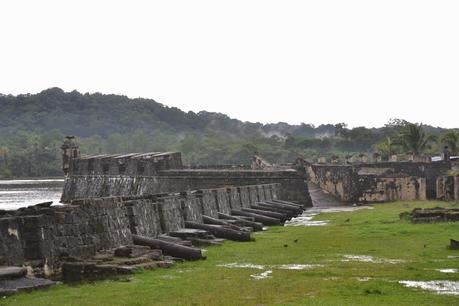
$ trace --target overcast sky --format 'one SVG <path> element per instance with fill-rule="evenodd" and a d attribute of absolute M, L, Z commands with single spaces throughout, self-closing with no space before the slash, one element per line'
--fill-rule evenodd
<path fill-rule="evenodd" d="M 345 122 L 352 126 L 381 126 L 391 118 L 400 118 L 445 127 L 459 127 L 459 1 L 406 1 L 400 0 L 369 1 L 286 1 L 217 0 L 205 1 L 81 1 L 41 1 L 0 0 L 0 92 L 4 94 L 35 93 L 55 85 L 67 91 L 114 93 L 135 97 L 152 98 L 159 102 L 185 110 L 221 112 L 241 120 L 267 122 L 311 123 L 315 124 Z"/>

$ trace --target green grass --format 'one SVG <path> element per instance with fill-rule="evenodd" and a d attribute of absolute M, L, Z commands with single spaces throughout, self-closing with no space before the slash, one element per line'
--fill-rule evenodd
<path fill-rule="evenodd" d="M 399 284 L 398 280 L 459 280 L 459 274 L 446 274 L 434 270 L 441 268 L 459 268 L 459 258 L 448 258 L 448 256 L 459 256 L 459 252 L 446 249 L 450 238 L 459 239 L 459 223 L 413 224 L 398 218 L 399 213 L 417 207 L 429 207 L 440 206 L 459 207 L 459 203 L 429 202 L 399 202 L 395 203 L 374 205 L 375 209 L 319 215 L 315 220 L 330 220 L 330 225 L 321 227 L 272 227 L 266 232 L 255 234 L 256 241 L 247 243 L 227 242 L 222 246 L 209 248 L 207 252 L 208 260 L 182 263 L 171 268 L 137 273 L 128 281 L 106 281 L 75 286 L 61 285 L 47 290 L 20 294 L 0 300 L 1 305 L 213 305 L 430 305 L 459 305 L 459 296 L 440 295 L 417 289 L 406 288 Z M 265 270 L 226 268 L 217 265 L 234 262 L 266 265 L 293 264 L 320 264 L 324 267 L 307 270 L 280 270 L 272 267 L 272 278 L 260 280 L 251 279 L 251 275 Z M 397 264 L 342 261 L 344 254 L 367 255 L 379 258 L 400 259 L 405 262 Z M 358 281 L 362 277 L 372 277 L 367 281 Z"/>

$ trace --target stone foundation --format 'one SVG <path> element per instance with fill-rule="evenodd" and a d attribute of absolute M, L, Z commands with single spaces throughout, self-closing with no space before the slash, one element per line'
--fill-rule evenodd
<path fill-rule="evenodd" d="M 276 192 L 276 197 L 282 200 L 289 201 L 307 206 L 312 206 L 311 200 L 306 182 L 305 177 L 294 170 L 259 171 L 245 170 L 208 170 L 204 169 L 198 170 L 186 169 L 182 170 L 166 170 L 158 172 L 156 176 L 120 176 L 98 175 L 70 175 L 66 179 L 61 202 L 68 203 L 75 199 L 94 197 L 125 196 L 136 196 L 146 194 L 170 193 L 204 189 L 219 188 L 231 186 L 242 186 L 278 183 L 280 187 Z"/>
<path fill-rule="evenodd" d="M 441 200 L 452 201 L 459 201 L 459 176 L 447 175 L 443 176 L 438 177 L 436 186 L 437 188 L 437 199 Z"/>
<path fill-rule="evenodd" d="M 309 180 L 317 185 L 342 201 L 351 203 L 362 202 L 384 202 L 402 200 L 424 200 L 437 193 L 436 189 L 432 191 L 432 182 L 442 173 L 450 167 L 450 163 L 381 163 L 379 164 L 339 165 L 326 165 L 314 164 L 307 166 L 307 171 Z"/>
<path fill-rule="evenodd" d="M 133 244 L 132 234 L 149 237 L 155 237 L 185 228 L 185 221 L 202 223 L 202 214 L 217 218 L 219 212 L 229 214 L 233 208 L 247 207 L 259 201 L 272 200 L 279 192 L 280 184 L 262 185 L 208 189 L 170 194 L 143 195 L 120 197 L 89 198 L 73 200 L 70 205 L 52 206 L 48 203 L 8 212 L 4 212 L 0 220 L 0 264 L 26 266 L 32 274 L 49 276 L 60 273 L 63 260 L 68 257 L 83 258 L 92 258 L 99 252 Z"/>

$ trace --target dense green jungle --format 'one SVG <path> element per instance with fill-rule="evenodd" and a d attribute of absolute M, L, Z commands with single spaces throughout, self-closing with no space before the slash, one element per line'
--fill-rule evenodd
<path fill-rule="evenodd" d="M 402 119 L 390 119 L 385 126 L 377 128 L 355 127 L 349 129 L 345 123 L 315 125 L 309 124 L 292 125 L 283 122 L 268 124 L 245 122 L 230 118 L 224 114 L 207 112 L 184 112 L 177 108 L 166 106 L 151 99 L 131 99 L 125 96 L 94 93 L 65 92 L 58 88 L 50 88 L 37 94 L 9 95 L 0 95 L 0 178 L 25 177 L 45 177 L 62 175 L 61 164 L 61 145 L 65 135 L 76 135 L 83 154 L 164 151 L 182 151 L 185 164 L 248 164 L 255 151 L 272 163 L 287 163 L 299 156 L 311 161 L 320 156 L 336 156 L 341 158 L 362 153 L 372 154 L 379 153 L 386 160 L 390 154 L 399 154 L 402 160 L 407 153 L 438 155 L 446 144 L 455 155 L 459 142 L 459 129 L 448 129 L 408 122 Z M 311 119 L 305 114 L 305 122 Z"/>

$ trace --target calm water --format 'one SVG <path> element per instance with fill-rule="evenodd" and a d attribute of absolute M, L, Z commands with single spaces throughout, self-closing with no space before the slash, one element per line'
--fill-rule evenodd
<path fill-rule="evenodd" d="M 64 181 L 63 179 L 38 179 L 36 180 L 0 180 L 0 209 L 15 209 L 40 203 L 41 202 L 53 201 L 55 205 L 59 203 L 62 192 Z"/>

